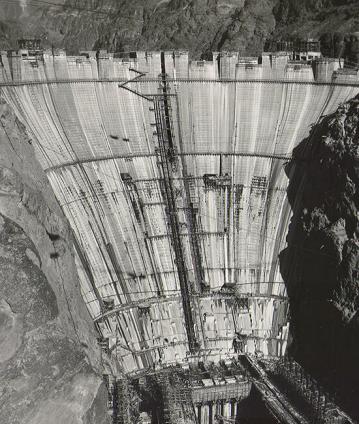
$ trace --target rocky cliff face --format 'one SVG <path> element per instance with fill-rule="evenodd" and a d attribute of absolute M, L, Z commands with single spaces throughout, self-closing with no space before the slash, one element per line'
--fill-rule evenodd
<path fill-rule="evenodd" d="M 340 106 L 336 113 L 326 117 L 313 129 L 309 137 L 294 150 L 294 160 L 286 167 L 290 182 L 288 197 L 294 212 L 288 235 L 288 248 L 281 253 L 282 274 L 287 286 L 291 309 L 291 324 L 293 340 L 291 347 L 292 354 L 310 371 L 320 379 L 332 391 L 336 389 L 344 404 L 358 416 L 357 401 L 355 392 L 359 384 L 359 370 L 357 364 L 359 351 L 359 179 L 359 96 Z"/>
<path fill-rule="evenodd" d="M 35 158 L 33 148 L 24 128 L 5 101 L 0 96 L 0 319 L 0 422 L 5 424 L 63 424 L 104 424 L 110 422 L 106 410 L 106 393 L 101 376 L 102 371 L 101 356 L 96 344 L 93 326 L 81 296 L 75 267 L 69 226 L 56 201 L 45 176 Z"/>
<path fill-rule="evenodd" d="M 60 6 L 50 6 L 45 2 L 19 1 L 0 3 L 0 49 L 16 48 L 16 39 L 24 35 L 43 37 L 45 47 L 55 46 L 65 48 L 71 53 L 76 53 L 81 49 L 93 49 L 104 48 L 112 51 L 188 49 L 194 58 L 206 58 L 211 51 L 226 50 L 235 50 L 245 54 L 256 55 L 260 53 L 267 38 L 310 37 L 318 37 L 325 33 L 336 31 L 345 33 L 357 31 L 359 6 L 356 0 L 269 0 L 133 0 L 129 1 L 103 0 L 58 0 L 50 2 Z"/>
<path fill-rule="evenodd" d="M 356 65 L 359 61 L 359 39 L 358 34 L 353 34 L 358 31 L 359 25 L 358 17 L 359 9 L 359 5 L 357 1 L 353 0 L 306 0 L 302 2 L 291 0 L 280 0 L 276 5 L 273 11 L 276 22 L 276 27 L 272 35 L 274 39 L 300 38 L 305 39 L 309 37 L 319 38 L 321 42 L 321 48 L 323 56 L 332 57 L 345 57 L 348 65 Z"/>
<path fill-rule="evenodd" d="M 10 33 L 8 25 L 4 30 L 8 30 L 8 38 L 2 38 L 4 47 L 12 43 L 15 35 L 23 31 L 40 36 L 46 34 L 48 39 L 45 44 L 64 47 L 71 52 L 77 52 L 81 49 L 105 48 L 111 51 L 154 50 L 179 48 L 189 49 L 194 57 L 204 57 L 211 51 L 220 49 L 259 52 L 262 48 L 262 43 L 274 27 L 275 22 L 272 12 L 273 0 L 248 1 L 244 0 L 140 0 L 128 1 L 100 0 L 96 2 L 82 2 L 68 1 L 64 3 L 81 7 L 91 8 L 94 12 L 53 7 L 46 9 L 29 4 L 22 13 L 20 9 L 7 9 L 5 16 L 16 16 L 15 21 L 25 25 L 25 29 L 19 26 Z"/>
<path fill-rule="evenodd" d="M 359 7 L 357 0 L 306 0 L 302 1 L 290 0 L 278 0 L 274 8 L 273 12 L 276 22 L 275 36 L 285 38 L 289 36 L 295 37 L 296 36 L 303 38 L 312 37 L 317 37 L 326 32 L 342 32 L 346 33 L 355 32 L 358 27 L 358 21 L 357 19 Z"/>

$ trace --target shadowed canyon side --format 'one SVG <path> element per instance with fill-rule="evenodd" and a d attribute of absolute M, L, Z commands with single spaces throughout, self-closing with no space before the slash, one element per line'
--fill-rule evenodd
<path fill-rule="evenodd" d="M 359 173 L 358 150 L 359 97 L 341 105 L 336 112 L 324 118 L 312 131 L 309 137 L 296 147 L 293 154 L 294 160 L 286 167 L 290 182 L 288 190 L 289 200 L 294 211 L 288 234 L 288 246 L 281 254 L 281 269 L 290 300 L 292 343 L 290 351 L 308 370 L 316 375 L 329 387 L 336 387 L 338 398 L 358 416 L 356 389 L 359 383 L 357 360 L 359 353 L 358 301 L 359 290 L 358 279 L 359 245 L 358 241 Z"/>
<path fill-rule="evenodd" d="M 25 422 L 31 424 L 65 423 L 108 424 L 109 420 L 106 408 L 107 392 L 102 382 L 103 369 L 92 323 L 81 297 L 73 255 L 70 228 L 57 203 L 46 177 L 35 157 L 31 138 L 1 95 L 0 102 L 0 309 L 0 422 L 5 424 L 20 424 Z"/>

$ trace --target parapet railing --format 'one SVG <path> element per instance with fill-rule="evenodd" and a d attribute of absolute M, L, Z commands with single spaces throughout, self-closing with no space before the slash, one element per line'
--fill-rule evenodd
<path fill-rule="evenodd" d="M 292 156 L 288 155 L 274 154 L 258 152 L 246 152 L 214 151 L 210 152 L 207 151 L 203 152 L 184 152 L 176 154 L 181 157 L 190 156 L 225 156 L 248 157 L 257 157 L 267 159 L 275 159 L 284 161 L 299 160 L 305 161 L 307 159 L 304 157 L 300 157 L 296 158 Z M 155 157 L 157 153 L 148 153 L 122 154 L 118 154 L 106 155 L 82 159 L 60 163 L 44 169 L 46 173 L 59 169 L 88 163 L 105 161 L 109 160 L 120 159 L 125 159 L 129 160 L 137 158 L 151 157 Z"/>
<path fill-rule="evenodd" d="M 171 77 L 166 80 L 170 83 L 178 83 L 182 82 L 191 83 L 222 83 L 269 84 L 304 85 L 327 86 L 359 87 L 359 81 L 317 81 L 313 80 L 279 79 L 227 79 L 188 78 L 181 78 L 175 79 Z M 144 83 L 159 82 L 161 78 L 142 78 L 141 80 L 129 81 L 125 78 L 82 78 L 76 79 L 72 78 L 70 79 L 57 79 L 35 80 L 11 81 L 4 81 L 0 82 L 0 87 L 8 87 L 32 85 L 70 84 L 79 83 L 118 83 L 122 82 L 135 83 Z M 149 97 L 156 96 L 153 94 L 144 94 Z"/>

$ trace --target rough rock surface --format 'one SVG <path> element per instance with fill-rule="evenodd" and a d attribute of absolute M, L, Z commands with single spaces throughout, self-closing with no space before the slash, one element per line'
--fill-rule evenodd
<path fill-rule="evenodd" d="M 313 37 L 317 37 L 324 33 L 334 31 L 348 33 L 357 31 L 358 27 L 358 17 L 359 5 L 357 0 L 278 0 L 273 11 L 276 22 L 276 28 L 274 33 L 276 37 L 285 38 L 289 36 L 302 38 Z"/>
<path fill-rule="evenodd" d="M 281 270 L 290 297 L 292 341 L 290 349 L 295 358 L 332 390 L 336 390 L 344 405 L 358 417 L 357 394 L 359 383 L 358 357 L 359 353 L 359 176 L 359 95 L 357 97 L 339 107 L 335 113 L 326 117 L 312 129 L 311 135 L 294 150 L 294 161 L 287 165 L 287 171 L 290 181 L 288 197 L 293 209 L 293 216 L 288 235 L 288 248 L 281 253 Z"/>
<path fill-rule="evenodd" d="M 220 50 L 235 50 L 245 54 L 256 55 L 260 53 L 267 38 L 310 37 L 318 37 L 325 33 L 336 31 L 342 33 L 349 33 L 358 30 L 358 19 L 359 5 L 356 0 L 224 0 L 94 0 L 51 0 L 58 6 L 49 6 L 45 3 L 15 0 L 11 2 L 0 2 L 0 49 L 16 48 L 16 39 L 24 35 L 43 37 L 45 47 L 52 46 L 66 48 L 69 52 L 76 53 L 81 49 L 92 49 L 105 48 L 112 51 L 175 49 L 188 49 L 193 58 L 207 57 L 209 52 Z"/>
<path fill-rule="evenodd" d="M 100 0 L 95 2 L 61 1 L 56 2 L 94 9 L 94 14 L 85 10 L 77 11 L 72 9 L 51 7 L 44 12 L 37 7 L 30 4 L 24 9 L 6 6 L 3 17 L 5 27 L 6 17 L 15 17 L 16 29 L 10 29 L 8 24 L 3 30 L 3 39 L 1 44 L 4 48 L 14 44 L 14 36 L 24 31 L 19 22 L 25 25 L 25 31 L 29 34 L 46 35 L 48 39 L 48 44 L 64 47 L 69 51 L 76 52 L 80 49 L 106 48 L 111 51 L 154 50 L 177 48 L 189 49 L 192 55 L 197 57 L 204 56 L 211 51 L 221 49 L 259 52 L 262 48 L 263 41 L 274 27 L 275 22 L 272 12 L 273 0 L 260 0 L 256 1 L 240 0 L 138 0 L 125 1 L 108 0 Z"/>
<path fill-rule="evenodd" d="M 110 422 L 106 410 L 106 395 L 101 376 L 102 369 L 100 353 L 96 345 L 94 329 L 80 293 L 78 279 L 75 267 L 69 226 L 56 201 L 44 174 L 35 158 L 33 148 L 24 128 L 5 101 L 0 96 L 0 319 L 0 422 L 4 424 L 104 424 Z"/>

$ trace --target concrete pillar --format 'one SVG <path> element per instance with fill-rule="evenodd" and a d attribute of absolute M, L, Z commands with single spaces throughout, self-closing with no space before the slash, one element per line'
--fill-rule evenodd
<path fill-rule="evenodd" d="M 238 404 L 236 399 L 233 399 L 231 403 L 231 417 L 234 418 L 237 416 L 237 406 Z"/>
<path fill-rule="evenodd" d="M 224 410 L 223 415 L 224 417 L 229 418 L 231 415 L 231 402 L 229 401 L 224 401 L 224 405 L 223 406 Z"/>
<path fill-rule="evenodd" d="M 209 405 L 207 404 L 203 404 L 201 408 L 201 424 L 209 424 Z"/>
<path fill-rule="evenodd" d="M 201 404 L 197 404 L 196 407 L 196 414 L 198 422 L 198 424 L 202 424 L 201 419 Z"/>
<path fill-rule="evenodd" d="M 209 424 L 214 424 L 214 402 L 210 401 L 209 403 L 208 401 L 209 407 L 209 421 L 208 419 Z"/>
<path fill-rule="evenodd" d="M 221 412 L 221 401 L 219 400 L 218 399 L 215 405 L 215 411 L 216 409 L 215 415 L 222 415 Z"/>

